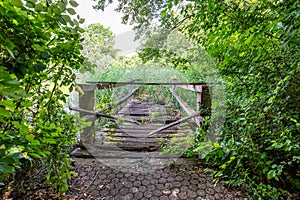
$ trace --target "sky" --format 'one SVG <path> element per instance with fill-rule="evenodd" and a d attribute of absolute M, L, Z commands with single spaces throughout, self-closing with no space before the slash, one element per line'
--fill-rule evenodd
<path fill-rule="evenodd" d="M 76 1 L 79 5 L 79 6 L 75 8 L 75 9 L 79 15 L 83 18 L 85 18 L 85 22 L 84 25 L 88 25 L 94 23 L 99 23 L 99 22 L 106 27 L 109 27 L 113 33 L 114 32 L 116 34 L 120 34 L 132 30 L 132 26 L 122 24 L 121 21 L 122 14 L 115 11 L 114 10 L 117 5 L 115 0 L 114 2 L 116 3 L 111 4 L 102 11 L 101 10 L 97 11 L 91 7 L 97 3 L 91 0 L 76 0 Z"/>
<path fill-rule="evenodd" d="M 79 5 L 75 9 L 78 14 L 79 14 L 81 18 L 85 18 L 84 26 L 94 23 L 101 23 L 105 27 L 110 29 L 115 35 L 115 47 L 120 50 L 119 55 L 129 56 L 134 55 L 139 46 L 139 42 L 134 41 L 135 36 L 133 30 L 132 31 L 133 26 L 122 24 L 121 18 L 123 14 L 119 13 L 114 10 L 117 6 L 117 2 L 113 3 L 106 7 L 104 11 L 97 11 L 93 9 L 93 5 L 97 2 L 90 0 L 75 0 Z"/>

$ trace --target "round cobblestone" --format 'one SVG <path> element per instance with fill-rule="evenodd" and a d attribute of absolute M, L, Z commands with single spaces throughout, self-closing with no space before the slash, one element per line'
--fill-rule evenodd
<path fill-rule="evenodd" d="M 185 192 L 189 191 L 189 188 L 186 186 L 181 186 L 180 190 L 181 192 Z"/>
<path fill-rule="evenodd" d="M 123 178 L 124 176 L 124 174 L 122 173 L 117 173 L 116 177 L 119 178 Z"/>
<path fill-rule="evenodd" d="M 127 194 L 125 195 L 123 200 L 132 200 L 133 198 L 133 194 Z"/>
<path fill-rule="evenodd" d="M 107 196 L 109 193 L 110 192 L 106 189 L 105 189 L 101 191 L 100 190 L 100 195 L 103 196 Z"/>
<path fill-rule="evenodd" d="M 169 182 L 174 182 L 175 181 L 174 177 L 168 177 L 167 180 Z"/>
<path fill-rule="evenodd" d="M 161 190 L 154 190 L 153 193 L 153 195 L 158 197 L 162 195 L 162 194 Z"/>
<path fill-rule="evenodd" d="M 161 174 L 154 174 L 153 177 L 157 179 L 159 179 L 161 176 Z"/>
<path fill-rule="evenodd" d="M 129 191 L 128 188 L 121 188 L 119 191 L 119 195 L 124 195 L 128 194 Z"/>
<path fill-rule="evenodd" d="M 146 191 L 145 193 L 144 191 L 144 196 L 147 198 L 151 198 L 153 195 L 154 194 L 150 191 Z"/>
<path fill-rule="evenodd" d="M 205 184 L 207 183 L 207 180 L 204 178 L 200 178 L 199 181 L 200 183 Z"/>
<path fill-rule="evenodd" d="M 134 199 L 142 199 L 143 195 L 143 193 L 139 192 L 138 192 L 134 194 Z"/>
<path fill-rule="evenodd" d="M 181 183 L 179 182 L 175 182 L 171 185 L 173 185 L 173 187 L 177 187 L 177 188 L 181 187 Z"/>
<path fill-rule="evenodd" d="M 160 190 L 164 188 L 164 185 L 162 184 L 158 184 L 157 183 L 156 188 Z"/>
<path fill-rule="evenodd" d="M 206 193 L 211 195 L 214 194 L 214 190 L 211 188 L 207 188 L 205 189 Z"/>
<path fill-rule="evenodd" d="M 143 185 L 148 186 L 150 183 L 150 181 L 148 180 L 143 180 L 142 183 Z"/>
<path fill-rule="evenodd" d="M 149 181 L 152 182 L 150 183 L 156 185 L 158 183 L 158 179 L 153 179 Z"/>
<path fill-rule="evenodd" d="M 177 176 L 176 175 L 175 180 L 179 181 L 183 181 L 184 180 L 182 176 Z"/>
<path fill-rule="evenodd" d="M 123 175 L 128 178 L 129 177 L 133 175 L 129 172 L 127 172 Z"/>
<path fill-rule="evenodd" d="M 152 176 L 149 174 L 145 176 L 145 179 L 150 180 L 152 179 Z"/>
<path fill-rule="evenodd" d="M 164 172 L 164 174 L 163 172 L 161 176 L 164 178 L 165 178 L 169 177 L 169 173 Z"/>
<path fill-rule="evenodd" d="M 196 192 L 198 189 L 197 185 L 190 185 L 188 186 L 190 190 Z"/>
<path fill-rule="evenodd" d="M 113 183 L 118 183 L 119 182 L 119 178 L 115 178 L 113 179 L 112 180 Z"/>
<path fill-rule="evenodd" d="M 206 185 L 204 184 L 198 184 L 198 189 L 206 190 L 204 189 L 206 189 Z"/>
<path fill-rule="evenodd" d="M 152 191 L 155 190 L 155 186 L 153 185 L 148 185 L 147 188 L 148 191 Z"/>
<path fill-rule="evenodd" d="M 184 181 L 181 181 L 181 185 L 187 186 L 190 185 L 190 182 L 186 180 L 182 180 Z"/>
<path fill-rule="evenodd" d="M 161 178 L 160 177 L 159 182 L 164 184 L 165 183 L 168 181 L 164 178 Z"/>
<path fill-rule="evenodd" d="M 159 200 L 169 200 L 169 197 L 165 195 L 161 196 L 160 196 Z"/>
<path fill-rule="evenodd" d="M 191 181 L 190 179 L 190 183 L 194 185 L 197 185 L 199 182 L 199 180 L 192 179 Z"/>
<path fill-rule="evenodd" d="M 114 196 L 118 194 L 119 194 L 119 189 L 112 189 L 111 191 L 110 189 L 110 194 Z"/>
<path fill-rule="evenodd" d="M 131 181 L 135 181 L 136 179 L 136 177 L 135 176 L 132 176 L 128 177 L 128 180 Z"/>
<path fill-rule="evenodd" d="M 182 199 L 188 199 L 188 197 L 187 192 L 180 192 L 178 195 L 179 198 Z"/>
<path fill-rule="evenodd" d="M 139 188 L 139 192 L 143 192 L 147 191 L 147 188 L 144 186 L 140 186 Z"/>
<path fill-rule="evenodd" d="M 202 197 L 205 197 L 206 193 L 205 190 L 199 189 L 197 192 L 198 195 Z"/>
<path fill-rule="evenodd" d="M 137 177 L 137 180 L 141 180 L 139 181 L 144 180 L 144 176 L 140 175 Z"/>
<path fill-rule="evenodd" d="M 134 181 L 133 185 L 137 187 L 141 186 L 141 181 Z"/>
<path fill-rule="evenodd" d="M 133 184 L 132 182 L 127 182 L 123 183 L 124 187 L 126 187 L 130 188 L 134 185 Z"/>
<path fill-rule="evenodd" d="M 197 193 L 193 191 L 188 191 L 188 195 L 189 199 L 193 199 L 193 198 L 197 197 Z"/>
<path fill-rule="evenodd" d="M 215 199 L 219 200 L 217 199 L 222 199 L 223 195 L 220 193 L 215 193 L 214 198 L 215 196 Z"/>
<path fill-rule="evenodd" d="M 215 197 L 213 195 L 207 194 L 206 197 L 206 199 L 213 200 L 215 200 Z M 226 198 L 225 197 L 225 199 L 226 199 Z"/>

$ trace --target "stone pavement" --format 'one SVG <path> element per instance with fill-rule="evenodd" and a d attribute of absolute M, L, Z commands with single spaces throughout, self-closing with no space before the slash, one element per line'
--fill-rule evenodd
<path fill-rule="evenodd" d="M 120 171 L 116 169 L 110 168 L 104 165 L 95 159 L 91 159 L 75 158 L 75 163 L 74 170 L 79 174 L 70 181 L 70 188 L 68 193 L 69 199 L 83 199 L 87 200 L 91 199 L 120 200 L 136 200 L 140 199 L 159 200 L 171 200 L 180 199 L 195 200 L 242 199 L 247 196 L 242 192 L 228 189 L 220 183 L 216 184 L 212 182 L 212 178 L 209 174 L 204 172 L 203 168 L 195 165 L 195 162 L 181 158 L 177 160 L 175 164 L 172 164 L 163 168 L 145 172 L 132 172 Z"/>

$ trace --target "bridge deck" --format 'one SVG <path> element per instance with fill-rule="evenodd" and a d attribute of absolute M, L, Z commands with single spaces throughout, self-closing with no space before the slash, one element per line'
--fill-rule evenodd
<path fill-rule="evenodd" d="M 192 120 L 177 125 L 161 131 L 153 135 L 149 135 L 149 133 L 157 129 L 180 119 L 181 117 L 181 111 L 175 108 L 175 106 L 140 101 L 139 99 L 133 99 L 126 104 L 117 114 L 121 119 L 129 119 L 137 121 L 139 124 L 132 123 L 127 120 L 120 120 L 116 123 L 112 122 L 107 124 L 96 131 L 94 144 L 86 149 L 95 157 L 99 157 L 103 159 L 109 159 L 124 158 L 129 159 L 144 158 L 147 152 L 156 158 L 170 158 L 170 155 L 161 155 L 161 148 L 168 145 L 175 144 L 178 146 L 185 146 L 187 141 L 186 138 L 192 131 Z M 80 157 L 85 157 L 83 154 L 77 151 L 72 155 Z"/>

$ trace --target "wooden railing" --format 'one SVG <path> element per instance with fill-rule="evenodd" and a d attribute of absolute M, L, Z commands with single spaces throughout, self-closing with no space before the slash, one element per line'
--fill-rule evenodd
<path fill-rule="evenodd" d="M 91 122 L 91 125 L 85 128 L 84 132 L 81 136 L 81 140 L 86 144 L 90 144 L 94 143 L 95 139 L 95 122 L 98 117 L 104 117 L 113 120 L 119 119 L 118 116 L 104 114 L 103 111 L 107 109 L 111 109 L 113 107 L 122 105 L 132 98 L 134 94 L 139 88 L 142 85 L 158 85 L 171 86 L 173 87 L 168 89 L 179 104 L 188 115 L 188 116 L 158 129 L 149 133 L 149 136 L 157 133 L 163 130 L 180 123 L 187 121 L 188 119 L 192 119 L 198 127 L 205 119 L 201 116 L 200 116 L 203 112 L 210 113 L 211 101 L 211 89 L 207 84 L 203 83 L 182 83 L 175 79 L 173 79 L 166 83 L 150 83 L 140 82 L 139 83 L 137 79 L 126 82 L 91 82 L 84 84 L 78 84 L 79 98 L 79 108 L 74 107 L 70 107 L 71 110 L 80 111 L 80 117 L 85 119 L 87 122 Z M 99 110 L 95 110 L 95 90 L 113 88 L 126 86 L 131 85 L 129 92 L 126 96 L 118 100 L 114 106 L 108 106 Z M 196 93 L 196 110 L 193 110 L 175 91 L 176 87 L 179 87 L 185 90 L 188 90 Z M 127 119 L 129 121 L 133 123 L 139 123 L 133 120 Z M 134 85 L 139 86 L 134 89 Z M 203 108 L 200 111 L 200 107 Z"/>

